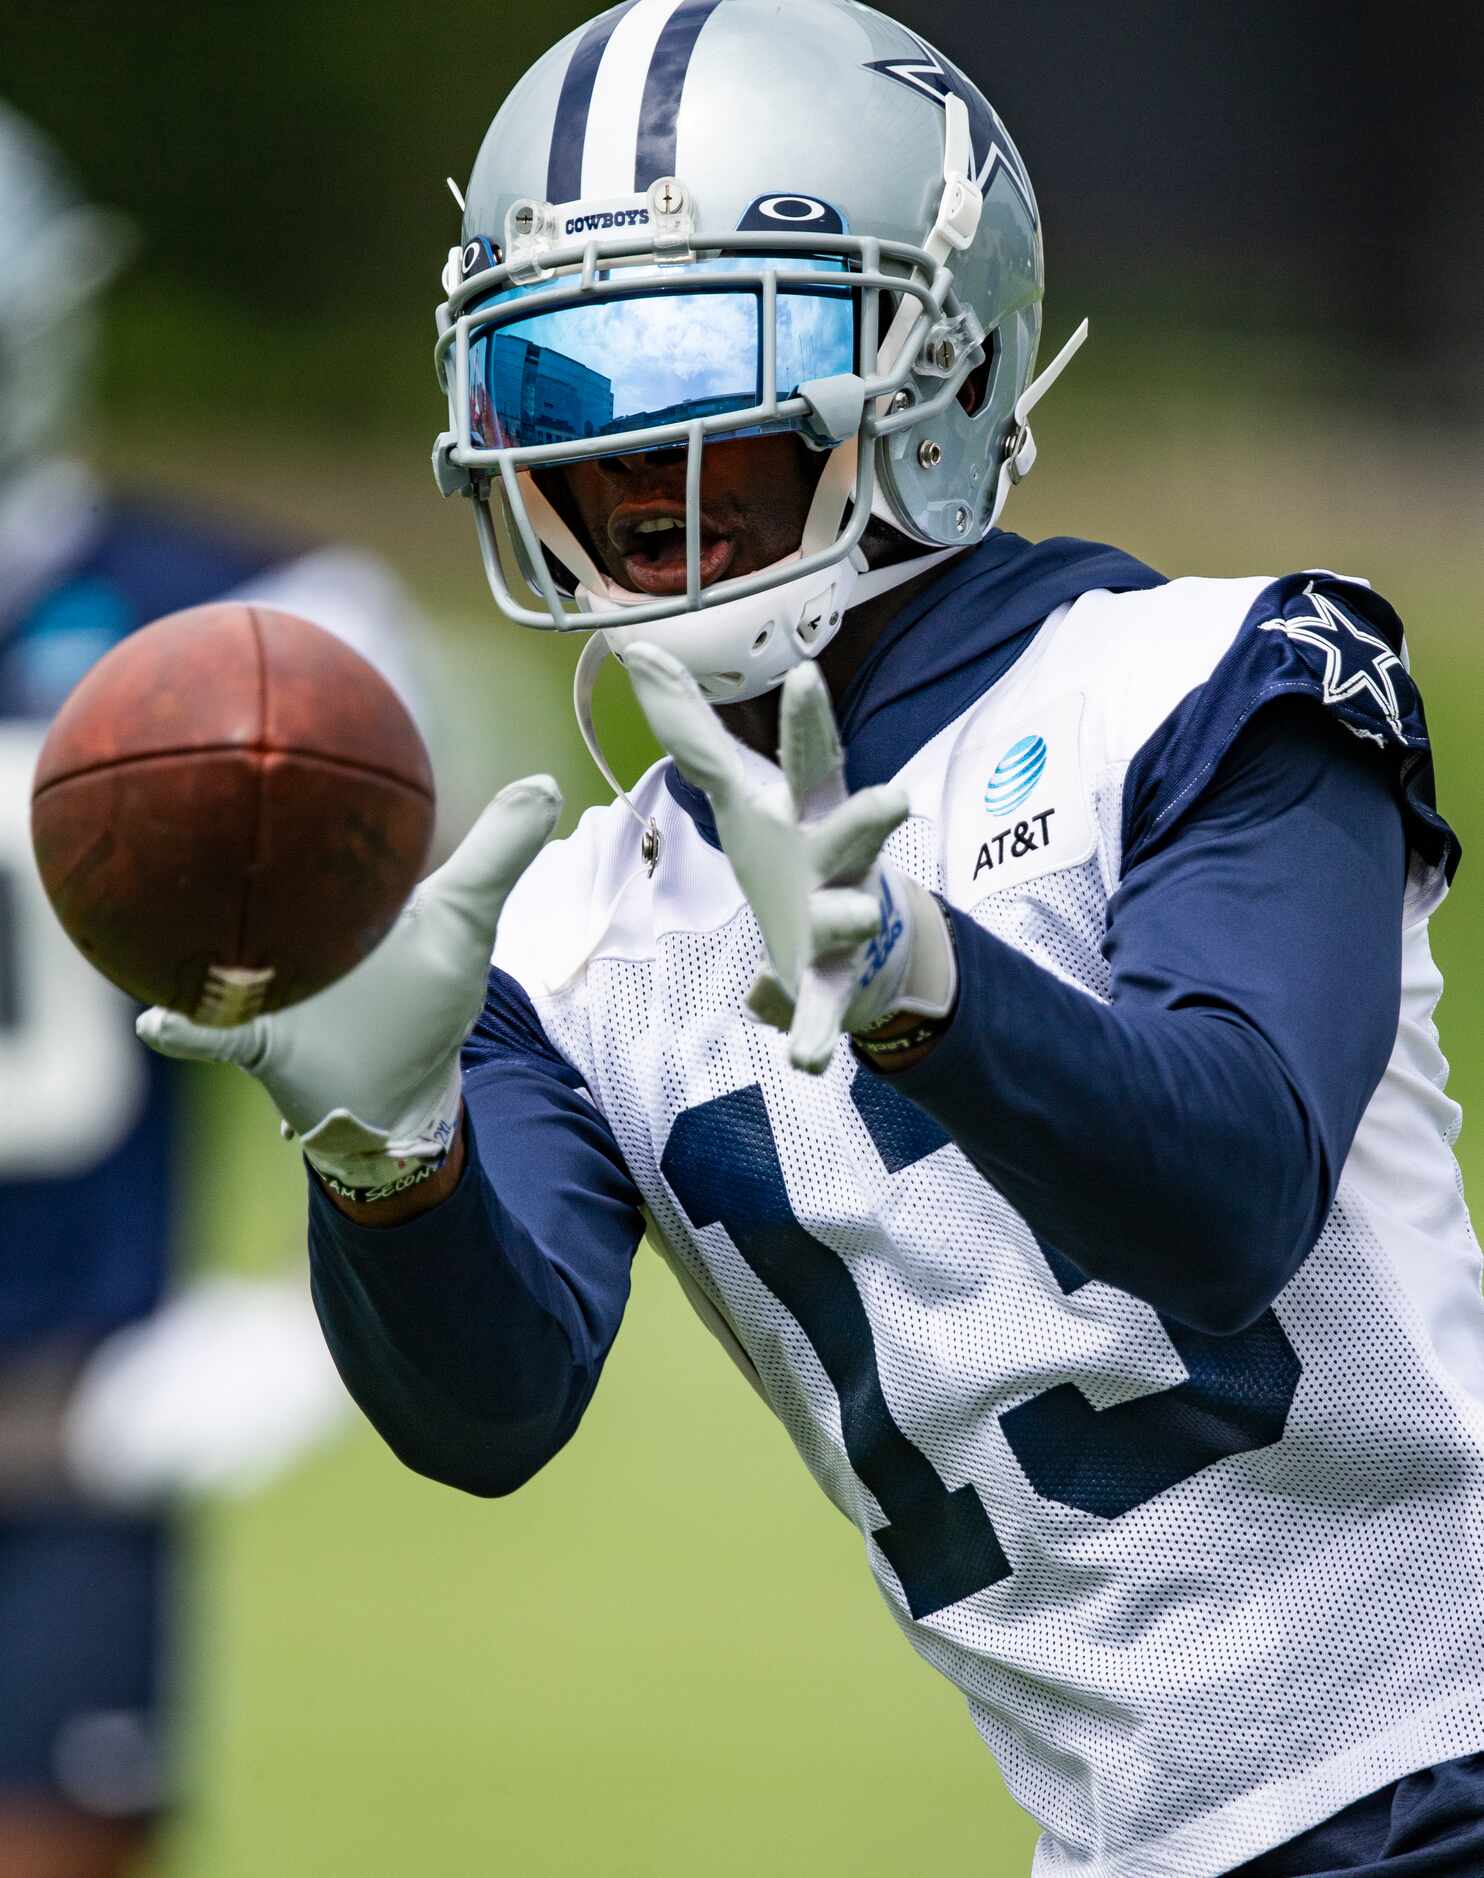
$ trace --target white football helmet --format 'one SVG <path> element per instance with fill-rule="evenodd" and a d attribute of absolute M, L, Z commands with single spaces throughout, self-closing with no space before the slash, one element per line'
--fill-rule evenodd
<path fill-rule="evenodd" d="M 56 151 L 24 118 L 0 102 L 0 484 L 26 465 L 59 450 L 78 407 L 85 401 L 95 339 L 93 302 L 135 246 L 132 231 L 123 216 L 84 202 Z"/>
<path fill-rule="evenodd" d="M 465 193 L 462 245 L 449 253 L 436 357 L 451 419 L 433 454 L 440 488 L 471 496 L 488 580 L 503 611 L 526 626 L 600 631 L 614 653 L 638 637 L 671 649 L 718 704 L 759 696 L 831 641 L 847 608 L 985 535 L 1034 457 L 1027 412 L 1085 336 L 1085 326 L 1034 384 L 1044 270 L 1036 203 L 1021 159 L 990 104 L 959 70 L 904 26 L 851 0 L 628 0 L 562 40 L 519 80 L 488 131 Z M 533 470 L 586 458 L 670 448 L 686 452 L 686 591 L 658 599 L 616 584 L 587 540 L 539 489 Z M 700 494 L 704 447 L 715 439 L 793 431 L 824 458 L 799 548 L 767 568 L 703 586 Z M 872 572 L 860 544 L 874 516 L 923 552 Z"/>

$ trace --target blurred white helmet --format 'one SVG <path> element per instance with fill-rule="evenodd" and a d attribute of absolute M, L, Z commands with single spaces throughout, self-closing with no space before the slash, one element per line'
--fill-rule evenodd
<path fill-rule="evenodd" d="M 96 337 L 93 301 L 130 253 L 134 242 L 126 219 L 83 202 L 57 152 L 23 117 L 0 102 L 0 482 L 35 459 L 57 452 L 86 396 Z"/>
<path fill-rule="evenodd" d="M 519 80 L 486 134 L 467 189 L 462 244 L 448 256 L 437 357 L 451 418 L 433 459 L 441 488 L 471 495 L 487 574 L 500 607 L 523 625 L 601 631 L 615 653 L 640 636 L 674 651 L 717 703 L 759 696 L 831 641 L 849 604 L 911 578 L 933 556 L 979 541 L 1034 458 L 1027 415 L 1082 336 L 1033 384 L 1044 277 L 1038 211 L 1022 161 L 993 108 L 966 76 L 910 30 L 854 0 L 630 0 L 563 39 Z M 586 539 L 537 487 L 538 468 L 666 447 L 687 453 L 686 591 L 657 600 L 616 584 Z M 701 468 L 708 441 L 792 431 L 823 459 L 799 550 L 756 572 L 702 586 Z M 871 572 L 860 544 L 873 516 L 919 546 L 919 555 Z"/>

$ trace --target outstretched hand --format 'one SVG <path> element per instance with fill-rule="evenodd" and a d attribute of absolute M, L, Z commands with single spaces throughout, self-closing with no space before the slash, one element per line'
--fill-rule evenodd
<path fill-rule="evenodd" d="M 208 1028 L 160 1006 L 143 1013 L 136 1026 L 141 1039 L 164 1055 L 236 1064 L 260 1080 L 317 1171 L 343 1188 L 375 1192 L 438 1160 L 449 1147 L 460 1110 L 459 1052 L 482 1007 L 497 924 L 510 890 L 551 833 L 563 802 L 553 779 L 538 775 L 510 785 L 491 801 L 449 860 L 419 885 L 387 938 L 347 977 L 300 1005 L 229 1028 Z"/>
<path fill-rule="evenodd" d="M 748 999 L 755 1017 L 788 1032 L 790 1060 L 811 1074 L 823 1072 L 843 1031 L 863 1031 L 891 1012 L 914 1010 L 941 1017 L 952 1005 L 952 956 L 944 930 L 924 949 L 914 945 L 925 923 L 943 919 L 929 895 L 879 857 L 887 837 L 908 816 L 908 795 L 899 783 L 847 792 L 843 754 L 825 681 L 815 664 L 804 663 L 787 676 L 781 697 L 779 771 L 760 787 L 751 779 L 740 748 L 679 660 L 650 644 L 627 647 L 623 661 L 652 730 L 689 779 L 710 799 L 721 844 L 761 928 L 768 957 Z M 943 983 L 919 982 L 911 967 L 915 949 L 947 964 Z"/>

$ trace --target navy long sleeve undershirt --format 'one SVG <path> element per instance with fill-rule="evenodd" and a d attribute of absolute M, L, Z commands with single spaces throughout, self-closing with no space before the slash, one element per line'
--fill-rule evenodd
<path fill-rule="evenodd" d="M 344 1217 L 310 1177 L 309 1238 L 314 1299 L 333 1357 L 352 1395 L 400 1458 L 417 1471 L 485 1496 L 511 1492 L 554 1455 L 573 1433 L 594 1389 L 626 1304 L 632 1258 L 643 1230 L 639 1200 L 610 1131 L 570 1067 L 546 1041 L 531 1004 L 505 974 L 491 973 L 492 997 L 463 1054 L 467 1159 L 460 1181 L 445 1203 L 397 1227 L 363 1229 Z"/>
<path fill-rule="evenodd" d="M 936 1120 L 1054 1251 L 1195 1329 L 1236 1332 L 1266 1308 L 1308 1253 L 1324 1224 L 1349 1146 L 1394 1045 L 1399 1006 L 1406 843 L 1389 762 L 1304 700 L 1284 700 L 1264 710 L 1232 748 L 1213 785 L 1169 837 L 1137 860 L 1110 902 L 1104 951 L 1111 967 L 1110 1006 L 1099 1003 L 954 912 L 962 989 L 950 1029 L 928 1058 L 893 1081 Z"/>
<path fill-rule="evenodd" d="M 951 1027 L 926 1061 L 892 1081 L 937 1120 L 1055 1253 L 1182 1321 L 1213 1332 L 1239 1329 L 1270 1302 L 1309 1250 L 1324 1221 L 1350 1142 L 1394 1042 L 1400 995 L 1400 929 L 1407 846 L 1392 765 L 1305 700 L 1269 704 L 1238 738 L 1193 807 L 1131 863 L 1108 911 L 1112 1004 L 1100 1004 L 955 913 L 962 989 Z M 639 1201 L 611 1133 L 513 981 L 493 973 L 490 1003 L 465 1055 L 471 1157 L 457 1190 L 444 1204 L 399 1227 L 369 1230 L 346 1220 L 311 1182 L 310 1243 L 315 1296 L 332 1350 L 351 1391 L 397 1453 L 413 1468 L 480 1494 L 510 1491 L 549 1459 L 574 1431 L 620 1322 L 641 1224 Z"/>

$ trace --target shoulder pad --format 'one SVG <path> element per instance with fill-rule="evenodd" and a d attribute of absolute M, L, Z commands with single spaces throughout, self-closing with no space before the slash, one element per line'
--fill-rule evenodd
<path fill-rule="evenodd" d="M 1155 726 L 1132 756 L 1124 796 L 1123 867 L 1164 837 L 1200 794 L 1241 730 L 1268 701 L 1295 696 L 1310 698 L 1353 734 L 1389 753 L 1396 766 L 1413 858 L 1408 914 L 1416 917 L 1439 899 L 1458 862 L 1459 844 L 1435 806 L 1432 752 L 1420 693 L 1409 672 L 1403 627 L 1394 609 L 1364 581 L 1323 570 L 1308 570 L 1268 582 L 1254 595 L 1227 649 L 1207 675 Z"/>

